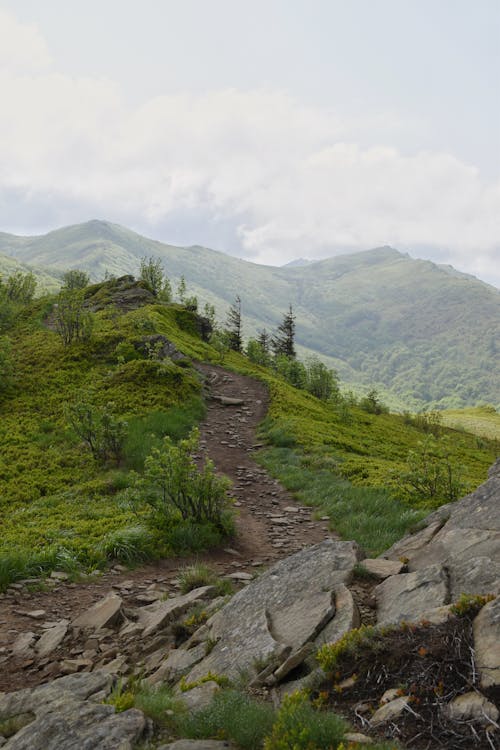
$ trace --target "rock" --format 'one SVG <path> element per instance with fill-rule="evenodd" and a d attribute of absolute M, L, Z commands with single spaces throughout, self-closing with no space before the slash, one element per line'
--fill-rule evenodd
<path fill-rule="evenodd" d="M 155 684 L 163 682 L 176 682 L 183 676 L 188 673 L 191 668 L 205 657 L 206 653 L 206 645 L 202 643 L 188 650 L 180 649 L 175 649 L 171 650 L 167 658 L 151 676 L 146 681 L 151 684 Z"/>
<path fill-rule="evenodd" d="M 385 691 L 380 700 L 380 704 L 383 705 L 392 701 L 399 697 L 399 688 L 393 688 Z"/>
<path fill-rule="evenodd" d="M 392 721 L 401 715 L 405 709 L 409 706 L 410 699 L 406 696 L 402 696 L 391 701 L 385 704 L 374 713 L 370 721 L 370 725 L 374 727 L 387 722 Z"/>
<path fill-rule="evenodd" d="M 224 396 L 222 395 L 213 394 L 211 397 L 213 401 L 214 400 L 225 406 L 239 406 L 245 404 L 243 399 Z"/>
<path fill-rule="evenodd" d="M 188 682 L 196 681 L 210 671 L 236 679 L 241 671 L 247 671 L 251 678 L 263 670 L 263 664 L 279 660 L 284 661 L 292 651 L 298 651 L 308 639 L 313 639 L 334 613 L 330 592 L 350 579 L 358 557 L 358 551 L 354 542 L 341 542 L 329 539 L 320 544 L 310 547 L 280 561 L 232 597 L 230 601 L 207 622 L 207 636 L 215 645 L 208 655 L 192 669 L 187 678 Z"/>
<path fill-rule="evenodd" d="M 253 575 L 245 572 L 235 572 L 230 574 L 229 574 L 225 577 L 227 578 L 236 581 L 241 581 L 245 582 L 250 581 L 253 579 Z"/>
<path fill-rule="evenodd" d="M 369 574 L 382 580 L 390 576 L 399 574 L 405 569 L 405 565 L 402 561 L 387 560 L 380 558 L 375 559 L 365 558 L 360 564 Z"/>
<path fill-rule="evenodd" d="M 62 642 L 67 632 L 68 626 L 65 620 L 63 622 L 50 629 L 45 630 L 36 644 L 36 651 L 39 658 L 43 658 L 51 654 Z"/>
<path fill-rule="evenodd" d="M 483 695 L 477 692 L 469 692 L 458 696 L 446 706 L 444 708 L 445 715 L 451 720 L 458 721 L 476 720 L 486 725 L 498 720 L 500 713 L 498 709 Z"/>
<path fill-rule="evenodd" d="M 121 616 L 121 610 L 123 603 L 121 597 L 114 593 L 109 593 L 89 609 L 83 613 L 72 622 L 73 627 L 85 628 L 98 630 L 112 626 L 118 622 Z"/>
<path fill-rule="evenodd" d="M 25 615 L 26 616 L 32 619 L 38 620 L 43 619 L 46 615 L 46 611 L 44 610 L 31 610 L 33 611 L 28 611 L 24 613 Z"/>
<path fill-rule="evenodd" d="M 66 675 L 75 674 L 84 670 L 92 666 L 92 661 L 85 659 L 64 659 L 60 664 L 61 672 Z"/>
<path fill-rule="evenodd" d="M 22 633 L 17 637 L 12 647 L 12 651 L 13 655 L 20 657 L 24 656 L 28 656 L 32 654 L 32 649 L 36 641 L 36 637 L 34 633 L 30 631 Z"/>
<path fill-rule="evenodd" d="M 113 706 L 92 702 L 92 696 L 101 692 L 106 696 L 111 690 L 113 682 L 109 676 L 96 672 L 68 676 L 40 686 L 6 694 L 0 697 L 0 721 L 28 713 L 33 715 L 32 720 L 11 737 L 4 746 L 8 750 L 94 750 L 131 750 L 144 734 L 148 724 L 142 712 L 133 709 L 117 714 Z"/>
<path fill-rule="evenodd" d="M 473 629 L 476 667 L 480 673 L 480 684 L 483 689 L 500 685 L 500 596 L 483 606 L 473 622 Z"/>
<path fill-rule="evenodd" d="M 312 643 L 306 643 L 304 646 L 290 655 L 277 669 L 272 676 L 273 679 L 271 684 L 282 681 L 289 673 L 303 662 L 315 649 Z"/>
<path fill-rule="evenodd" d="M 148 637 L 158 631 L 184 612 L 197 601 L 210 596 L 215 590 L 213 586 L 204 586 L 193 590 L 184 595 L 153 604 L 142 608 L 139 612 L 139 623 L 143 629 L 143 637 Z"/>
<path fill-rule="evenodd" d="M 336 587 L 334 592 L 335 610 L 335 614 L 333 618 L 321 631 L 315 639 L 315 644 L 318 648 L 327 643 L 334 643 L 346 634 L 350 630 L 359 626 L 360 622 L 360 618 L 359 611 L 350 591 L 343 583 Z"/>
<path fill-rule="evenodd" d="M 442 566 L 438 564 L 410 573 L 391 576 L 377 586 L 374 591 L 377 602 L 377 619 L 379 623 L 397 623 L 404 620 L 413 621 L 420 619 L 425 611 L 445 604 L 449 602 L 448 580 L 446 572 Z"/>
<path fill-rule="evenodd" d="M 490 470 L 488 480 L 472 493 L 458 501 L 442 507 L 426 518 L 424 529 L 399 541 L 383 554 L 384 558 L 396 560 L 402 557 L 407 558 L 410 572 L 420 570 L 434 564 L 440 564 L 448 570 L 449 575 L 451 600 L 456 600 L 462 593 L 471 594 L 500 593 L 500 459 Z"/>
<path fill-rule="evenodd" d="M 190 690 L 186 691 L 181 694 L 182 700 L 190 712 L 198 711 L 209 706 L 212 701 L 214 695 L 219 689 L 218 684 L 213 681 L 207 681 L 197 686 Z"/>
<path fill-rule="evenodd" d="M 69 578 L 69 574 L 63 571 L 59 571 L 55 570 L 50 573 L 50 578 L 56 581 L 67 581 Z"/>

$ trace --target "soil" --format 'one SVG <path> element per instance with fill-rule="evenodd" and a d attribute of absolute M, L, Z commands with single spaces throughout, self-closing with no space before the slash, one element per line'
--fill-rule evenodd
<path fill-rule="evenodd" d="M 233 482 L 232 493 L 236 499 L 237 518 L 236 523 L 237 534 L 224 549 L 185 558 L 168 558 L 131 570 L 116 565 L 97 578 L 92 577 L 78 582 L 48 580 L 44 583 L 34 580 L 13 585 L 0 599 L 0 691 L 10 691 L 42 682 L 44 678 L 37 665 L 30 660 L 9 657 L 9 650 L 19 634 L 37 629 L 37 622 L 26 613 L 42 609 L 45 613 L 43 619 L 56 622 L 62 619 L 72 620 L 112 589 L 130 581 L 126 596 L 131 600 L 153 583 L 161 583 L 169 590 L 176 591 L 179 570 L 194 562 L 205 562 L 215 569 L 220 576 L 238 572 L 252 573 L 302 548 L 319 542 L 328 537 L 338 538 L 325 521 L 314 519 L 312 509 L 297 504 L 291 495 L 253 459 L 256 449 L 256 428 L 266 414 L 269 400 L 266 385 L 251 378 L 229 372 L 218 366 L 198 364 L 197 368 L 206 379 L 208 403 L 206 418 L 200 428 L 200 453 L 211 458 L 219 471 L 227 475 Z M 224 405 L 217 397 L 241 400 L 242 404 Z"/>

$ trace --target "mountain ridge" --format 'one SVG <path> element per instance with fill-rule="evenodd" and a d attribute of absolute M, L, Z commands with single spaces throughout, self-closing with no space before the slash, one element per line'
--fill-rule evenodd
<path fill-rule="evenodd" d="M 184 275 L 190 292 L 196 294 L 202 303 L 214 304 L 221 319 L 236 295 L 241 296 L 246 337 L 263 328 L 274 329 L 290 303 L 297 317 L 297 342 L 301 355 L 317 353 L 338 370 L 343 380 L 353 384 L 389 388 L 411 409 L 425 406 L 458 407 L 487 401 L 500 404 L 500 380 L 496 340 L 500 340 L 500 290 L 452 267 L 414 258 L 389 246 L 313 261 L 304 265 L 271 266 L 260 265 L 197 245 L 181 247 L 155 241 L 111 222 L 93 220 L 34 237 L 20 237 L 0 232 L 0 252 L 26 264 L 33 264 L 58 277 L 67 268 L 82 268 L 96 281 L 107 274 L 137 273 L 142 256 L 159 256 L 174 284 Z"/>

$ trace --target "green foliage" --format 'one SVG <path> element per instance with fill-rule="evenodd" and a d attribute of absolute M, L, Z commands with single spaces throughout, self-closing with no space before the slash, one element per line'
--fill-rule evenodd
<path fill-rule="evenodd" d="M 280 355 L 293 359 L 296 355 L 295 346 L 295 322 L 296 318 L 290 304 L 289 310 L 284 316 L 282 321 L 278 327 L 277 331 L 273 336 L 271 340 L 271 346 L 276 357 Z"/>
<path fill-rule="evenodd" d="M 222 331 L 216 328 L 212 332 L 210 338 L 210 345 L 217 352 L 219 364 L 223 364 L 230 349 L 230 339 L 227 331 Z"/>
<path fill-rule="evenodd" d="M 127 432 L 127 423 L 123 420 L 117 418 L 113 413 L 115 408 L 113 404 L 109 403 L 103 408 L 96 407 L 95 398 L 91 392 L 81 394 L 80 398 L 72 403 L 66 405 L 65 413 L 69 423 L 79 439 L 83 441 L 91 452 L 95 460 L 105 463 L 111 461 L 118 463 L 121 458 L 123 446 Z"/>
<path fill-rule="evenodd" d="M 188 437 L 175 444 L 168 435 L 164 438 L 160 449 L 154 448 L 145 462 L 143 477 L 137 477 L 134 495 L 138 503 L 144 502 L 151 508 L 153 523 L 163 529 L 178 514 L 182 520 L 203 524 L 207 521 L 223 531 L 224 525 L 224 518 L 230 507 L 228 492 L 230 484 L 228 480 L 216 474 L 213 462 L 207 459 L 199 470 L 192 455 L 198 450 L 199 432 L 195 427 Z"/>
<path fill-rule="evenodd" d="M 326 672 L 330 672 L 334 670 L 340 657 L 348 656 L 355 662 L 357 654 L 361 648 L 372 643 L 377 636 L 379 632 L 375 626 L 362 625 L 361 627 L 349 631 L 337 641 L 335 643 L 325 644 L 320 648 L 316 655 L 317 660 L 322 669 Z"/>
<path fill-rule="evenodd" d="M 465 493 L 466 485 L 462 480 L 463 470 L 454 457 L 452 447 L 448 437 L 435 438 L 432 434 L 427 434 L 424 440 L 419 442 L 416 448 L 409 451 L 407 459 L 407 469 L 397 474 L 393 472 L 392 477 L 402 496 L 417 504 L 423 501 L 434 506 L 442 503 L 455 501 Z"/>
<path fill-rule="evenodd" d="M 170 551 L 177 555 L 185 555 L 193 553 L 202 552 L 219 547 L 228 536 L 232 536 L 234 529 L 231 520 L 232 517 L 223 517 L 223 528 L 217 527 L 212 523 L 208 522 L 203 523 L 188 521 L 175 522 L 167 528 L 164 533 L 164 541 Z"/>
<path fill-rule="evenodd" d="M 360 407 L 369 414 L 373 414 L 377 415 L 388 411 L 387 409 L 381 401 L 378 393 L 376 389 L 373 388 L 368 391 L 367 395 L 360 400 Z"/>
<path fill-rule="evenodd" d="M 83 289 L 89 285 L 90 281 L 89 275 L 84 271 L 78 269 L 74 269 L 65 272 L 62 276 L 63 285 L 63 289 L 70 291 Z"/>
<path fill-rule="evenodd" d="M 174 723 L 174 717 L 182 715 L 185 710 L 183 703 L 178 697 L 173 694 L 172 689 L 165 685 L 149 686 L 146 684 L 141 684 L 134 696 L 134 706 L 140 710 L 154 722 L 157 726 L 164 727 L 171 727 Z"/>
<path fill-rule="evenodd" d="M 181 592 L 185 594 L 196 588 L 204 586 L 213 585 L 218 581 L 218 577 L 215 571 L 208 566 L 202 563 L 198 563 L 184 567 L 179 573 L 179 580 Z"/>
<path fill-rule="evenodd" d="M 307 373 L 305 365 L 295 358 L 282 353 L 278 353 L 275 358 L 274 363 L 274 367 L 277 373 L 288 383 L 298 389 L 307 390 Z"/>
<path fill-rule="evenodd" d="M 37 282 L 35 276 L 31 271 L 24 273 L 21 271 L 16 271 L 7 278 L 6 282 L 2 283 L 4 295 L 12 303 L 26 304 L 32 301 L 35 294 Z"/>
<path fill-rule="evenodd" d="M 271 731 L 274 719 L 274 709 L 270 705 L 257 700 L 235 690 L 221 690 L 215 695 L 211 704 L 206 708 L 191 714 L 180 717 L 177 721 L 177 730 L 183 736 L 195 739 L 226 739 L 232 741 L 243 750 L 256 750 L 262 747 L 266 735 Z"/>
<path fill-rule="evenodd" d="M 252 363 L 266 367 L 271 367 L 272 361 L 269 349 L 269 344 L 267 339 L 263 342 L 261 338 L 258 339 L 250 338 L 247 343 L 245 354 Z"/>
<path fill-rule="evenodd" d="M 305 389 L 314 396 L 319 399 L 325 401 L 332 399 L 338 402 L 340 395 L 338 377 L 335 371 L 326 367 L 326 366 L 318 357 L 314 356 L 306 359 L 306 378 Z"/>
<path fill-rule="evenodd" d="M 132 564 L 149 559 L 155 556 L 155 550 L 154 539 L 150 531 L 144 526 L 136 525 L 113 530 L 107 534 L 99 545 L 99 550 L 102 552 L 106 559 L 127 564 Z"/>
<path fill-rule="evenodd" d="M 12 382 L 12 377 L 14 373 L 14 368 L 12 356 L 12 346 L 9 338 L 0 336 L 0 393 L 7 389 Z"/>
<path fill-rule="evenodd" d="M 488 595 L 474 595 L 462 594 L 458 600 L 451 607 L 451 611 L 452 613 L 461 617 L 467 616 L 474 617 L 481 608 L 490 601 L 492 601 L 496 596 L 492 594 Z"/>
<path fill-rule="evenodd" d="M 164 271 L 161 258 L 151 256 L 141 258 L 140 265 L 140 279 L 146 283 L 151 290 L 153 294 L 164 302 L 170 302 L 172 299 L 172 290 L 170 282 Z"/>
<path fill-rule="evenodd" d="M 331 712 L 318 710 L 313 707 L 304 693 L 298 691 L 285 696 L 270 734 L 264 741 L 264 750 L 337 750 L 341 744 L 345 733 L 348 729 L 347 725 L 341 717 Z"/>
<path fill-rule="evenodd" d="M 236 296 L 234 302 L 231 306 L 228 313 L 225 332 L 227 336 L 228 347 L 232 350 L 241 353 L 243 348 L 242 341 L 242 335 L 241 304 L 241 300 L 239 296 Z"/>
<path fill-rule="evenodd" d="M 92 333 L 94 321 L 92 314 L 85 309 L 84 304 L 84 297 L 81 289 L 63 291 L 59 294 L 54 313 L 55 326 L 63 342 L 66 346 L 78 341 L 88 341 Z"/>

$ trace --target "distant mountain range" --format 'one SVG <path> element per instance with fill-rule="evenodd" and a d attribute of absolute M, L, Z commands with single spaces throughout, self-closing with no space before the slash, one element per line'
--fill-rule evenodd
<path fill-rule="evenodd" d="M 64 269 L 81 268 L 97 281 L 106 274 L 136 273 L 142 256 L 159 256 L 174 284 L 184 274 L 190 294 L 195 293 L 201 301 L 213 303 L 221 320 L 236 295 L 240 295 L 246 335 L 251 334 L 264 327 L 271 331 L 291 303 L 297 319 L 297 341 L 301 355 L 317 353 L 338 370 L 342 379 L 351 384 L 387 388 L 397 397 L 396 402 L 414 409 L 425 406 L 457 407 L 485 402 L 500 406 L 500 290 L 449 267 L 414 259 L 388 246 L 320 261 L 298 261 L 279 268 L 255 264 L 199 246 L 180 248 L 151 240 L 115 224 L 98 220 L 63 228 L 39 237 L 20 237 L 0 232 L 0 273 L 21 264 L 34 267 L 45 287 L 55 287 Z"/>

